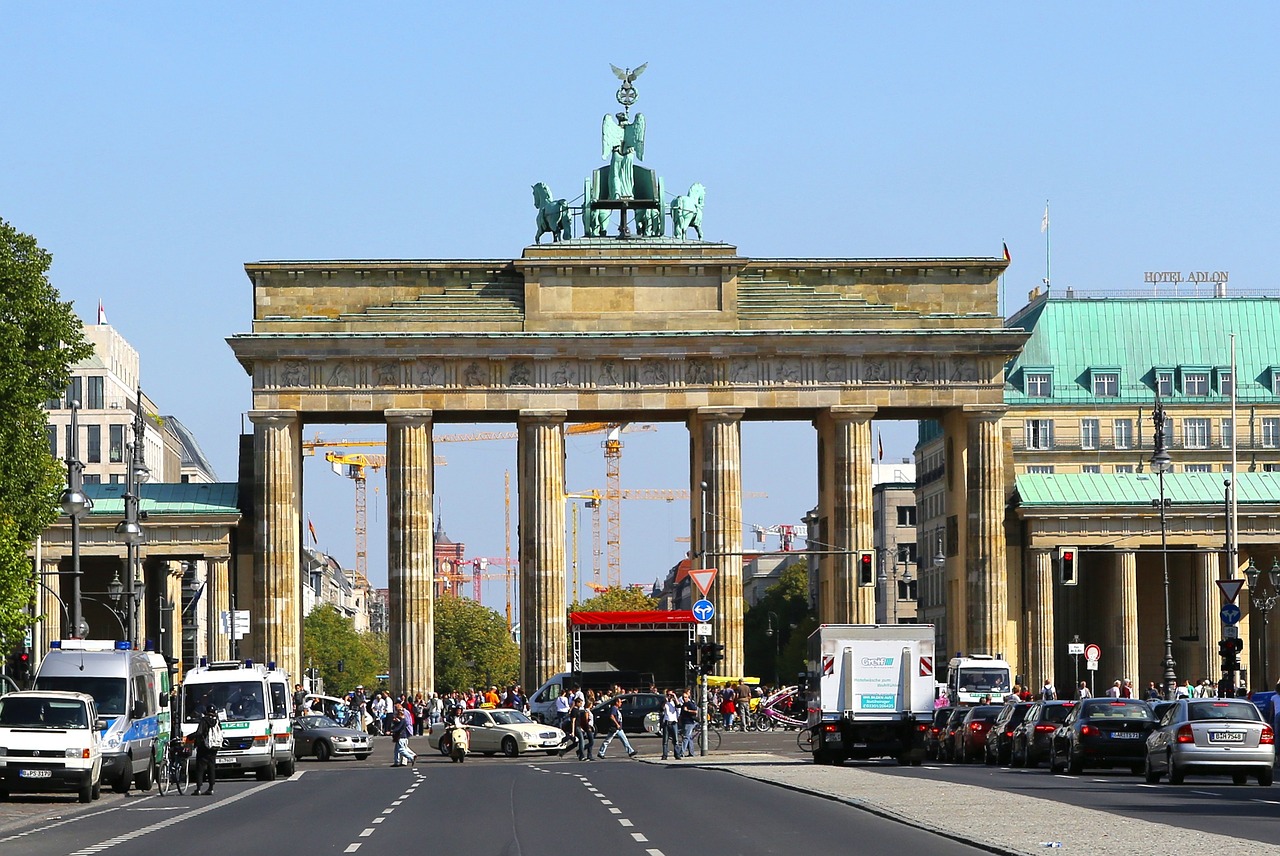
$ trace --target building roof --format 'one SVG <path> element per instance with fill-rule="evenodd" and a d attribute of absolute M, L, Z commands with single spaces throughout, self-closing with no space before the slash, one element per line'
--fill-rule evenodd
<path fill-rule="evenodd" d="M 156 483 L 141 485 L 138 490 L 140 511 L 152 515 L 216 515 L 220 514 L 239 515 L 238 486 L 234 483 Z M 85 494 L 93 501 L 92 516 L 112 516 L 123 517 L 125 484 L 84 484 Z"/>
<path fill-rule="evenodd" d="M 1119 396 L 1100 400 L 1110 404 L 1154 401 L 1154 368 L 1228 368 L 1231 363 L 1231 334 L 1235 332 L 1238 370 L 1237 400 L 1241 402 L 1280 402 L 1272 390 L 1270 368 L 1280 363 L 1275 331 L 1280 329 L 1280 298 L 1265 297 L 1177 298 L 1090 297 L 1077 295 L 1069 298 L 1045 297 L 1033 301 L 1009 319 L 1006 326 L 1030 330 L 1031 335 L 1019 355 L 1010 362 L 1006 370 L 1005 402 L 1014 405 L 1093 402 L 1090 369 L 1119 370 Z M 1025 370 L 1039 368 L 1053 371 L 1052 398 L 1026 396 Z M 1229 401 L 1230 395 L 1220 395 L 1215 381 L 1208 396 L 1183 397 L 1179 380 L 1175 377 L 1175 393 L 1165 402 L 1219 403 Z"/>
<path fill-rule="evenodd" d="M 170 428 L 178 441 L 181 449 L 182 466 L 197 469 L 208 475 L 210 481 L 218 481 L 211 463 L 203 452 L 193 432 L 173 415 L 163 416 L 166 427 Z"/>
<path fill-rule="evenodd" d="M 1062 474 L 1029 474 L 1017 476 L 1015 482 L 1016 499 L 1022 507 L 1106 506 L 1140 506 L 1148 508 L 1159 499 L 1159 478 L 1153 474 L 1117 473 L 1066 473 Z M 1175 508 L 1180 505 L 1208 505 L 1223 507 L 1225 502 L 1224 472 L 1214 473 L 1171 473 L 1164 477 L 1165 496 Z M 1280 504 L 1280 472 L 1247 472 L 1236 475 L 1238 505 Z"/>

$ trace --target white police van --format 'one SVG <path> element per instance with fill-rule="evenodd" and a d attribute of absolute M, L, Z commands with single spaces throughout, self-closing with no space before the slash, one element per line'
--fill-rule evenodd
<path fill-rule="evenodd" d="M 190 739 L 205 712 L 211 705 L 216 710 L 224 738 L 222 747 L 216 757 L 218 771 L 253 772 L 260 781 L 270 781 L 276 778 L 278 767 L 293 757 L 291 751 L 278 750 L 273 725 L 272 695 L 267 668 L 250 660 L 215 662 L 195 667 L 186 673 L 182 686 L 182 735 Z"/>
<path fill-rule="evenodd" d="M 32 689 L 85 693 L 95 700 L 98 717 L 104 718 L 106 727 L 101 731 L 102 781 L 110 784 L 115 792 L 126 793 L 133 784 L 142 790 L 149 790 L 154 780 L 158 753 L 168 739 L 168 731 L 162 728 L 160 712 L 168 705 L 168 697 L 160 694 L 160 680 L 148 654 L 133 649 L 128 641 L 86 640 L 53 640 L 39 667 Z"/>
<path fill-rule="evenodd" d="M 278 773 L 287 777 L 295 773 L 295 761 L 292 711 L 292 699 L 288 674 L 284 671 L 276 668 L 274 663 L 268 663 L 267 677 L 270 693 L 270 714 Z"/>

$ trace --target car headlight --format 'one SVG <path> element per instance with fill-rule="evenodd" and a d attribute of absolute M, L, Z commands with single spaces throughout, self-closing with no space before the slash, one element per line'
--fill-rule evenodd
<path fill-rule="evenodd" d="M 348 742 L 350 738 L 342 736 L 334 737 L 334 741 L 340 743 L 344 743 Z"/>
<path fill-rule="evenodd" d="M 119 748 L 122 743 L 121 737 L 117 734 L 113 734 L 106 737 L 103 742 L 103 748 L 109 750 Z"/>

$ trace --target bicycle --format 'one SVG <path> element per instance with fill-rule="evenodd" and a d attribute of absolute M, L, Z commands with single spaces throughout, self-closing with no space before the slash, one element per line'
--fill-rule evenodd
<path fill-rule="evenodd" d="M 707 730 L 707 747 L 708 751 L 715 751 L 720 749 L 722 741 L 721 732 L 720 728 L 713 724 Z M 700 723 L 694 728 L 692 741 L 696 751 L 700 751 L 703 727 Z"/>
<path fill-rule="evenodd" d="M 162 752 L 162 759 L 157 768 L 157 785 L 159 796 L 165 796 L 171 784 L 181 796 L 189 783 L 189 767 L 190 751 L 181 737 L 175 737 L 170 740 L 168 745 Z"/>

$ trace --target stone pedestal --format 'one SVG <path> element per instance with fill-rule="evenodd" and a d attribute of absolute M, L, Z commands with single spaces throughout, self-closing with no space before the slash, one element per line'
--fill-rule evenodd
<path fill-rule="evenodd" d="M 525 688 L 536 688 L 548 678 L 564 669 L 568 659 L 567 634 L 567 579 L 565 543 L 565 463 L 564 424 L 567 412 L 561 410 L 521 410 L 518 419 L 518 481 L 521 645 L 522 679 Z"/>
<path fill-rule="evenodd" d="M 1120 551 L 1116 558 L 1116 582 L 1114 602 L 1119 642 L 1114 659 L 1108 658 L 1105 651 L 1101 666 L 1109 661 L 1115 665 L 1115 677 L 1132 679 L 1135 693 L 1141 693 L 1146 684 L 1139 671 L 1138 594 L 1136 567 L 1136 554 L 1132 551 Z M 1100 679 L 1098 687 L 1100 693 L 1111 683 Z"/>
<path fill-rule="evenodd" d="M 1041 686 L 1046 678 L 1052 680 L 1059 690 L 1064 690 L 1055 671 L 1055 658 L 1053 553 L 1045 549 L 1032 552 L 1032 567 L 1027 615 L 1029 620 L 1028 634 L 1030 639 L 1029 654 L 1029 667 L 1024 677 L 1033 691 Z M 1074 686 L 1071 694 L 1061 693 L 1062 697 L 1074 697 Z"/>
<path fill-rule="evenodd" d="M 251 636 L 241 648 L 260 662 L 274 661 L 296 681 L 302 676 L 301 633 L 300 513 L 302 489 L 300 425 L 296 410 L 258 410 L 247 414 L 254 426 L 254 482 L 255 496 L 253 602 L 251 608 Z"/>
<path fill-rule="evenodd" d="M 857 577 L 857 550 L 874 550 L 872 511 L 872 463 L 871 420 L 877 408 L 868 406 L 834 406 L 823 411 L 817 419 L 819 515 L 824 522 L 825 543 L 819 545 L 820 620 L 826 623 L 875 623 L 875 560 L 869 585 L 860 587 Z"/>
<path fill-rule="evenodd" d="M 700 567 L 717 567 L 717 574 L 708 598 L 717 608 L 712 622 L 714 641 L 725 646 L 724 661 L 716 667 L 719 674 L 743 675 L 743 588 L 741 487 L 741 420 L 744 408 L 701 407 L 692 414 L 689 421 L 693 483 L 691 487 L 691 510 L 696 528 L 692 540 L 700 554 Z"/>
<path fill-rule="evenodd" d="M 1003 527 L 1005 498 L 1003 439 L 1001 424 L 1004 408 L 964 408 L 968 423 L 968 446 L 966 476 L 966 511 L 967 517 L 966 574 L 968 641 L 966 652 L 994 654 L 1008 653 L 1006 638 L 1008 606 L 1008 580 L 1004 531 Z"/>
<path fill-rule="evenodd" d="M 432 410 L 386 410 L 384 416 L 387 426 L 388 530 L 388 586 L 389 664 L 390 686 L 393 693 L 425 693 L 434 690 L 434 631 L 432 594 L 433 572 L 433 467 Z"/>

